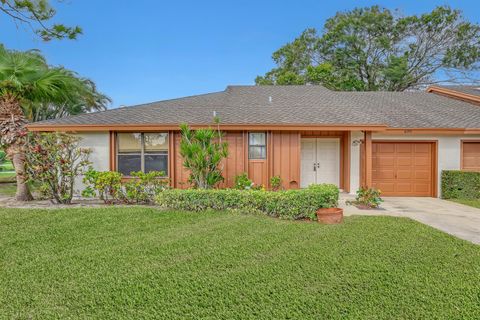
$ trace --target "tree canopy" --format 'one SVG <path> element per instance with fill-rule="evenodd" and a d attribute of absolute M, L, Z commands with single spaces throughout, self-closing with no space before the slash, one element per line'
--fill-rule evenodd
<path fill-rule="evenodd" d="M 33 50 L 24 52 L 4 49 L 0 44 L 0 147 L 5 149 L 8 155 L 12 160 L 16 172 L 17 186 L 16 199 L 22 201 L 30 200 L 32 198 L 26 183 L 25 166 L 25 148 L 26 122 L 69 114 L 75 114 L 93 110 L 100 110 L 105 109 L 109 98 L 97 92 L 95 87 L 91 81 L 80 77 L 75 73 L 62 67 L 56 67 L 48 65 L 44 57 L 37 51 Z"/>
<path fill-rule="evenodd" d="M 446 6 L 441 6 L 428 13 L 419 15 L 405 16 L 378 6 L 363 8 L 357 8 L 347 12 L 340 12 L 326 21 L 323 32 L 319 34 L 314 28 L 307 29 L 298 37 L 273 53 L 272 58 L 277 66 L 255 80 L 257 85 L 320 84 L 334 90 L 374 91 L 378 90 L 397 91 L 420 87 L 439 82 L 472 82 L 476 72 L 480 65 L 480 26 L 465 20 L 460 11 Z"/>
<path fill-rule="evenodd" d="M 45 42 L 54 39 L 76 39 L 78 35 L 82 33 L 82 29 L 78 26 L 67 26 L 63 24 L 55 23 L 51 22 L 56 14 L 56 10 L 51 5 L 51 1 L 47 0 L 0 0 L 0 11 L 12 19 L 15 23 L 25 25 L 31 29 L 36 34 L 41 37 Z"/>

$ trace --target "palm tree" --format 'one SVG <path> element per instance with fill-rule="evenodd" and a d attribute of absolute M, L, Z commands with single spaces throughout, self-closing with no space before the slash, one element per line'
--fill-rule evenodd
<path fill-rule="evenodd" d="M 26 180 L 24 171 L 25 167 L 25 156 L 24 156 L 26 128 L 27 121 L 32 121 L 104 109 L 111 99 L 97 92 L 93 82 L 79 77 L 73 72 L 61 67 L 53 67 L 48 65 L 45 59 L 39 52 L 34 50 L 23 52 L 8 50 L 0 45 L 0 147 L 4 149 L 14 165 L 17 181 L 17 188 L 16 199 L 20 201 L 27 201 L 32 199 Z"/>

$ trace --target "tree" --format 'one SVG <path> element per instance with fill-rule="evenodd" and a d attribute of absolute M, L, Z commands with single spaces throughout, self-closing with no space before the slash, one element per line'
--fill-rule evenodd
<path fill-rule="evenodd" d="M 8 156 L 12 161 L 16 172 L 17 186 L 16 200 L 26 201 L 32 198 L 25 180 L 25 144 L 26 126 L 28 119 L 35 119 L 30 111 L 39 106 L 49 106 L 49 107 L 81 104 L 85 110 L 90 108 L 99 109 L 106 107 L 101 103 L 96 105 L 97 100 L 93 97 L 98 97 L 98 93 L 92 91 L 92 87 L 86 79 L 80 78 L 73 72 L 61 67 L 53 67 L 48 65 L 44 57 L 37 51 L 20 52 L 7 50 L 0 46 L 0 147 L 6 151 Z"/>
<path fill-rule="evenodd" d="M 420 87 L 438 82 L 471 82 L 475 73 L 479 70 L 480 54 L 480 26 L 464 20 L 461 11 L 445 6 L 437 7 L 431 12 L 416 16 L 402 16 L 387 9 L 376 6 L 366 8 L 358 8 L 348 12 L 340 12 L 326 21 L 323 33 L 319 35 L 315 29 L 308 29 L 292 42 L 284 45 L 271 56 L 278 67 L 255 79 L 258 85 L 287 84 L 320 84 L 334 90 L 374 91 L 378 90 L 397 91 Z"/>
<path fill-rule="evenodd" d="M 92 149 L 81 148 L 79 143 L 82 138 L 64 133 L 33 133 L 29 134 L 26 153 L 26 174 L 29 181 L 41 183 L 40 189 L 44 195 L 57 204 L 70 204 L 73 197 L 75 179 L 79 176 L 87 171 L 88 167 L 91 163 L 88 159 Z"/>
<path fill-rule="evenodd" d="M 228 156 L 228 144 L 221 141 L 222 134 L 219 130 L 215 130 L 211 128 L 192 130 L 185 124 L 180 125 L 181 131 L 180 153 L 184 161 L 183 165 L 190 171 L 190 181 L 194 187 L 204 189 L 210 189 L 223 180 L 221 163 L 223 159 Z"/>
<path fill-rule="evenodd" d="M 82 33 L 82 29 L 78 26 L 70 27 L 63 24 L 49 23 L 56 16 L 56 11 L 50 4 L 50 0 L 0 0 L 0 12 L 2 12 L 16 23 L 25 24 L 35 33 L 45 41 L 49 41 L 53 39 L 76 39 L 78 35 Z"/>

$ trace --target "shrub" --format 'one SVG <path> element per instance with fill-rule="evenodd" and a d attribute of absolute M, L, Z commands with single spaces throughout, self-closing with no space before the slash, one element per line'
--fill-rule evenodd
<path fill-rule="evenodd" d="M 55 203 L 70 204 L 73 197 L 75 178 L 85 172 L 87 168 L 91 163 L 88 159 L 91 149 L 79 148 L 79 142 L 81 138 L 71 135 L 63 133 L 35 133 L 29 135 L 25 153 L 26 159 L 26 173 L 28 182 L 40 182 L 39 190 L 41 191 L 43 197 L 50 199 Z"/>
<path fill-rule="evenodd" d="M 85 173 L 83 181 L 87 186 L 82 192 L 82 196 L 87 197 L 93 197 L 97 196 L 106 203 L 109 204 L 120 201 L 124 198 L 122 190 L 122 174 L 118 172 L 110 171 L 97 171 L 90 167 L 88 171 Z"/>
<path fill-rule="evenodd" d="M 480 172 L 476 172 L 453 170 L 443 170 L 441 176 L 441 194 L 442 198 L 447 199 L 476 199 L 480 198 Z"/>
<path fill-rule="evenodd" d="M 131 172 L 130 175 L 131 178 L 124 180 L 122 174 L 117 172 L 107 171 L 100 172 L 90 168 L 85 174 L 83 182 L 87 185 L 86 189 L 81 194 L 86 197 L 93 197 L 97 196 L 107 204 L 112 204 L 118 202 L 144 204 L 149 204 L 153 203 L 157 195 L 168 187 L 168 180 L 163 178 L 166 173 L 159 171 L 152 171 L 148 173 L 138 172 Z"/>
<path fill-rule="evenodd" d="M 377 189 L 373 188 L 365 188 L 361 187 L 363 188 L 358 189 L 356 193 L 356 196 L 355 201 L 347 201 L 347 204 L 362 205 L 372 208 L 378 208 L 379 206 L 383 201 L 383 199 L 379 196 L 381 195 L 381 191 Z"/>
<path fill-rule="evenodd" d="M 194 189 L 180 190 L 182 189 L 171 189 L 161 193 L 157 197 L 157 204 L 163 207 L 174 209 L 193 211 L 202 211 L 207 209 L 224 210 L 231 209 L 246 212 L 260 212 L 274 217 L 278 217 L 284 219 L 302 219 L 307 218 L 314 219 L 317 209 L 322 208 L 335 207 L 338 203 L 339 191 L 337 187 L 333 185 L 317 185 L 317 186 L 305 189 L 274 192 L 257 190 L 217 189 L 204 190 Z"/>
<path fill-rule="evenodd" d="M 282 187 L 282 180 L 280 176 L 274 176 L 270 178 L 270 186 L 273 191 L 277 191 L 281 189 Z"/>
<path fill-rule="evenodd" d="M 249 179 L 247 173 L 245 172 L 236 176 L 235 175 L 234 184 L 234 188 L 238 190 L 250 190 L 254 185 L 253 181 Z"/>
<path fill-rule="evenodd" d="M 141 203 L 150 204 L 154 202 L 157 195 L 161 192 L 168 188 L 168 180 L 163 178 L 165 176 L 165 172 L 159 171 L 152 171 L 145 173 L 140 171 L 136 172 L 131 172 L 131 177 L 128 181 L 124 183 L 125 200 L 129 203 Z"/>

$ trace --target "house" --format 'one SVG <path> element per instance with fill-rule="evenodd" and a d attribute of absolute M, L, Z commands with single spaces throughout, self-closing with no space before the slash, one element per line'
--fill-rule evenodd
<path fill-rule="evenodd" d="M 75 132 L 83 137 L 83 145 L 94 149 L 91 158 L 97 170 L 117 170 L 125 174 L 138 170 L 164 170 L 175 188 L 188 188 L 188 172 L 184 169 L 179 152 L 179 123 L 188 123 L 193 128 L 213 126 L 212 120 L 215 115 L 221 119 L 220 128 L 229 144 L 229 157 L 225 161 L 223 187 L 232 187 L 236 175 L 246 171 L 254 183 L 268 185 L 270 177 L 278 175 L 282 177 L 284 188 L 303 188 L 312 183 L 334 183 L 347 192 L 354 192 L 362 185 L 380 188 L 385 196 L 439 196 L 441 170 L 449 169 L 480 170 L 480 95 L 475 88 L 457 87 L 432 87 L 426 92 L 335 92 L 319 86 L 228 86 L 224 91 L 157 102 L 29 124 L 30 131 L 64 131 Z"/>

